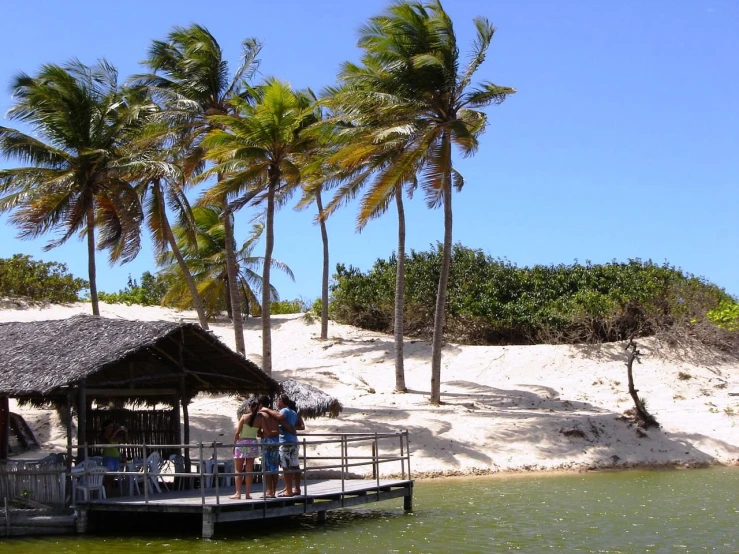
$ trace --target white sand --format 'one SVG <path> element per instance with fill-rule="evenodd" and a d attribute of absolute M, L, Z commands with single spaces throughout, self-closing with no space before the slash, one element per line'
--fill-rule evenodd
<path fill-rule="evenodd" d="M 615 344 L 600 347 L 543 345 L 494 347 L 448 345 L 443 348 L 442 406 L 433 406 L 428 403 L 430 376 L 430 343 L 408 340 L 405 345 L 407 394 L 395 394 L 393 337 L 331 323 L 327 342 L 319 340 L 320 322 L 307 323 L 302 315 L 273 316 L 273 377 L 280 381 L 291 376 L 312 384 L 343 401 L 344 411 L 338 419 L 309 419 L 307 432 L 381 432 L 409 429 L 414 475 L 448 475 L 538 470 L 571 470 L 665 464 L 694 465 L 739 463 L 739 397 L 728 394 L 739 391 L 739 367 L 737 361 L 697 350 L 674 350 L 651 340 L 638 341 L 643 363 L 634 365 L 635 386 L 662 427 L 643 433 L 620 416 L 633 405 L 628 395 L 624 346 Z M 231 440 L 238 399 L 231 397 L 198 397 L 190 407 L 193 441 Z M 90 313 L 89 304 L 20 309 L 7 302 L 0 311 L 0 321 L 27 321 L 65 318 L 80 313 Z M 196 321 L 194 313 L 158 308 L 101 304 L 102 316 L 141 320 Z M 51 412 L 16 408 L 49 446 L 63 446 L 64 432 Z M 260 365 L 261 338 L 260 321 L 252 318 L 244 324 L 248 358 Z M 228 323 L 215 323 L 210 328 L 223 342 L 234 347 L 233 332 Z"/>

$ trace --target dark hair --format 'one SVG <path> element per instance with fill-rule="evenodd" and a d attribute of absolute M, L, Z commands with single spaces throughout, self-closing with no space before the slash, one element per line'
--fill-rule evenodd
<path fill-rule="evenodd" d="M 258 404 L 259 404 L 265 407 L 269 407 L 271 405 L 271 401 L 269 397 L 266 395 L 262 395 L 258 397 Z"/>
<path fill-rule="evenodd" d="M 249 408 L 250 412 L 245 416 L 247 417 L 246 422 L 249 426 L 253 426 L 254 420 L 256 416 L 259 404 L 256 400 L 252 400 L 249 404 Z"/>

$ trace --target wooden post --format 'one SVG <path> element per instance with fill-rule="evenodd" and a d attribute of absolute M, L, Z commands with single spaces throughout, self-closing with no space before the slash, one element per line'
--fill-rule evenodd
<path fill-rule="evenodd" d="M 78 508 L 77 511 L 76 530 L 78 534 L 83 534 L 87 533 L 88 529 L 88 513 L 86 509 L 82 509 Z"/>
<path fill-rule="evenodd" d="M 327 512 L 326 510 L 322 510 L 317 512 L 316 511 L 317 517 L 317 522 L 320 523 L 326 523 L 327 517 Z"/>
<path fill-rule="evenodd" d="M 0 460 L 7 460 L 9 447 L 9 425 L 10 421 L 9 408 L 9 400 L 7 396 L 2 396 L 0 399 Z"/>
<path fill-rule="evenodd" d="M 413 482 L 410 482 L 408 487 L 406 496 L 404 496 L 404 512 L 413 512 Z"/>
<path fill-rule="evenodd" d="M 215 515 L 212 506 L 203 506 L 202 533 L 202 537 L 209 539 L 214 535 L 215 519 Z"/>
<path fill-rule="evenodd" d="M 78 392 L 78 447 L 81 446 L 87 443 L 86 433 L 87 421 L 87 409 L 86 386 L 85 380 L 82 380 L 79 385 Z M 79 448 L 78 449 L 78 459 L 81 455 Z M 80 458 L 84 460 L 84 457 Z"/>

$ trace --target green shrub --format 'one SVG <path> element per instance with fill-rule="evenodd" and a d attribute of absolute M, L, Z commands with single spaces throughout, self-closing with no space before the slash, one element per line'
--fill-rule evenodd
<path fill-rule="evenodd" d="M 64 263 L 35 261 L 29 255 L 16 254 L 10 259 L 0 259 L 0 296 L 11 297 L 21 297 L 36 301 L 46 301 L 54 303 L 74 302 L 79 300 L 79 294 L 81 290 L 88 288 L 89 284 L 85 279 L 76 278 L 67 272 L 67 267 Z"/>
<path fill-rule="evenodd" d="M 688 326 L 694 320 L 705 320 L 707 311 L 717 308 L 721 302 L 732 299 L 721 289 L 671 266 L 637 259 L 622 263 L 614 261 L 604 264 L 580 263 L 520 268 L 505 259 L 496 259 L 458 244 L 453 249 L 446 308 L 446 335 L 449 340 L 474 344 L 521 344 L 543 342 L 564 342 L 573 343 L 624 340 L 633 334 L 644 336 L 678 325 Z M 367 273 L 338 263 L 332 287 L 331 314 L 336 321 L 384 332 L 391 332 L 393 323 L 396 258 L 392 256 L 387 260 L 378 259 Z M 437 245 L 426 252 L 411 251 L 406 260 L 405 329 L 407 336 L 431 337 L 441 257 L 441 246 Z"/>
<path fill-rule="evenodd" d="M 146 271 L 141 275 L 141 286 L 129 274 L 127 287 L 115 293 L 100 292 L 98 295 L 100 301 L 111 303 L 121 303 L 129 305 L 135 304 L 146 306 L 160 306 L 167 291 L 167 285 L 162 279 Z"/>
<path fill-rule="evenodd" d="M 305 302 L 301 299 L 295 299 L 293 300 L 287 300 L 277 301 L 270 303 L 270 314 L 275 315 L 301 313 L 306 312 L 308 308 Z"/>
<path fill-rule="evenodd" d="M 732 300 L 723 300 L 716 309 L 712 310 L 707 313 L 707 318 L 718 327 L 732 331 L 736 331 L 739 330 L 739 303 Z"/>

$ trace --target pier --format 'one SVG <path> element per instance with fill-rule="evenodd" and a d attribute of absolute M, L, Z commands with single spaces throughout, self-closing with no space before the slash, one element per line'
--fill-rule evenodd
<path fill-rule="evenodd" d="M 251 473 L 255 480 L 250 499 L 233 500 L 228 497 L 234 493 L 232 460 L 223 455 L 232 450 L 233 445 L 216 443 L 196 445 L 138 445 L 145 452 L 156 452 L 160 449 L 181 448 L 189 462 L 187 468 L 199 468 L 196 472 L 179 472 L 167 461 L 162 464 L 161 471 L 150 471 L 146 464 L 136 471 L 107 472 L 117 477 L 119 496 L 104 498 L 89 493 L 86 500 L 73 498 L 79 533 L 95 532 L 91 520 L 106 526 L 107 519 L 114 521 L 122 513 L 141 513 L 150 519 L 162 514 L 196 514 L 202 519 L 201 537 L 210 538 L 215 534 L 216 524 L 309 514 L 315 514 L 318 521 L 325 521 L 328 512 L 366 504 L 402 498 L 405 511 L 413 510 L 413 481 L 410 474 L 410 456 L 407 430 L 398 433 L 358 434 L 321 434 L 300 436 L 301 466 L 301 496 L 265 498 L 263 486 L 266 473 L 262 470 Z M 84 478 L 86 471 L 77 471 L 76 479 Z M 189 454 L 192 450 L 199 456 L 190 461 Z M 131 485 L 133 479 L 137 485 L 135 490 Z"/>

